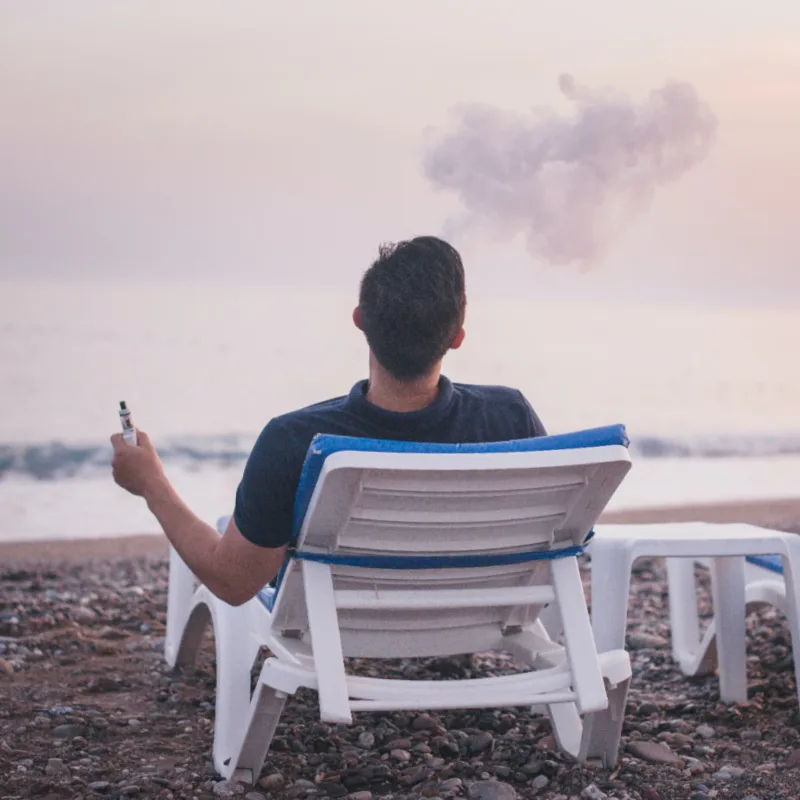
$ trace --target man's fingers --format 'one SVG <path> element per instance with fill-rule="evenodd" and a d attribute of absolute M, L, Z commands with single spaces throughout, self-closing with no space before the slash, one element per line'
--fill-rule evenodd
<path fill-rule="evenodd" d="M 146 432 L 137 429 L 137 442 L 139 446 L 149 450 L 153 450 L 155 449 L 150 438 Z"/>
<path fill-rule="evenodd" d="M 114 433 L 110 438 L 111 444 L 116 452 L 121 446 L 128 446 L 121 433 Z"/>

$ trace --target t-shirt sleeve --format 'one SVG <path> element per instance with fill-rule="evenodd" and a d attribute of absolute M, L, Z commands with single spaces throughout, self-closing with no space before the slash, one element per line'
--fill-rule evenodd
<path fill-rule="evenodd" d="M 548 435 L 545 427 L 530 403 L 520 391 L 520 396 L 527 412 L 527 424 L 530 432 L 526 435 L 531 438 Z"/>
<path fill-rule="evenodd" d="M 294 500 L 304 453 L 298 457 L 292 438 L 284 428 L 273 420 L 262 431 L 247 461 L 242 479 L 237 489 L 234 513 L 234 520 L 239 531 L 250 542 L 261 547 L 278 548 L 290 542 L 292 531 Z"/>

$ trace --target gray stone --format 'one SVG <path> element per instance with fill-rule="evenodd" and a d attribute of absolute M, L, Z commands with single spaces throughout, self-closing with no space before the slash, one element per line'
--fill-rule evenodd
<path fill-rule="evenodd" d="M 438 790 L 442 793 L 455 793 L 462 787 L 462 781 L 458 778 L 451 778 L 439 783 Z"/>
<path fill-rule="evenodd" d="M 416 717 L 412 723 L 411 728 L 418 731 L 430 729 L 436 727 L 436 722 L 427 714 L 421 714 Z"/>
<path fill-rule="evenodd" d="M 596 784 L 592 783 L 582 790 L 580 797 L 584 800 L 606 800 L 607 795 L 598 788 Z"/>
<path fill-rule="evenodd" d="M 702 761 L 692 757 L 687 756 L 685 759 L 685 768 L 689 770 L 691 774 L 695 774 L 705 772 L 709 767 Z"/>
<path fill-rule="evenodd" d="M 362 790 L 351 793 L 347 796 L 348 800 L 372 800 L 372 793 L 366 790 Z"/>
<path fill-rule="evenodd" d="M 259 792 L 251 791 L 244 794 L 244 800 L 266 800 L 266 796 Z"/>
<path fill-rule="evenodd" d="M 123 797 L 134 796 L 139 794 L 141 790 L 138 785 L 131 784 L 121 788 L 119 794 Z"/>
<path fill-rule="evenodd" d="M 69 775 L 69 770 L 62 760 L 57 758 L 49 758 L 44 770 L 46 775 L 51 777 L 64 776 Z"/>
<path fill-rule="evenodd" d="M 263 789 L 270 792 L 278 791 L 282 789 L 286 782 L 284 776 L 280 773 L 273 773 L 263 778 L 258 781 L 258 786 Z"/>
<path fill-rule="evenodd" d="M 402 762 L 406 762 L 410 761 L 411 757 L 410 753 L 406 750 L 402 749 L 394 749 L 390 751 L 390 757 L 397 761 Z"/>
<path fill-rule="evenodd" d="M 493 735 L 487 731 L 483 731 L 470 735 L 467 740 L 467 746 L 470 753 L 474 755 L 483 752 L 489 748 L 490 748 L 494 740 Z"/>
<path fill-rule="evenodd" d="M 683 760 L 669 749 L 666 745 L 657 742 L 642 740 L 636 741 L 630 741 L 627 746 L 627 752 L 632 755 L 640 759 L 653 763 L 669 764 L 683 767 Z"/>
<path fill-rule="evenodd" d="M 724 782 L 738 778 L 745 774 L 746 770 L 743 768 L 725 765 L 712 776 L 713 779 L 718 782 Z"/>
<path fill-rule="evenodd" d="M 549 783 L 549 779 L 543 775 L 538 775 L 531 783 L 532 788 L 537 791 L 541 790 L 547 787 Z"/>
<path fill-rule="evenodd" d="M 747 742 L 753 742 L 762 740 L 762 735 L 761 731 L 757 730 L 744 730 L 740 732 L 740 740 Z"/>
<path fill-rule="evenodd" d="M 72 738 L 78 736 L 82 736 L 86 733 L 84 727 L 80 725 L 68 724 L 63 724 L 55 727 L 52 731 L 52 735 L 56 738 Z"/>
<path fill-rule="evenodd" d="M 226 798 L 234 797 L 234 795 L 242 793 L 242 788 L 238 781 L 224 780 L 213 784 L 213 792 L 215 796 Z"/>
<path fill-rule="evenodd" d="M 664 648 L 668 646 L 668 642 L 665 638 L 658 635 L 641 632 L 637 632 L 627 635 L 627 649 L 631 650 Z"/>
<path fill-rule="evenodd" d="M 375 743 L 375 737 L 370 731 L 365 731 L 358 736 L 357 743 L 358 746 L 365 749 L 369 749 L 373 747 Z"/>
<path fill-rule="evenodd" d="M 513 786 L 506 783 L 493 780 L 478 781 L 469 786 L 468 793 L 469 800 L 515 800 L 518 796 Z"/>
<path fill-rule="evenodd" d="M 106 781 L 96 781 L 88 784 L 88 788 L 94 791 L 99 792 L 105 792 L 110 788 L 111 784 Z"/>
<path fill-rule="evenodd" d="M 80 623 L 90 624 L 98 620 L 98 615 L 91 608 L 80 606 L 70 612 L 73 620 Z"/>
<path fill-rule="evenodd" d="M 70 715 L 75 713 L 75 709 L 70 706 L 54 706 L 47 710 L 49 715 L 55 717 Z"/>
<path fill-rule="evenodd" d="M 715 737 L 715 730 L 710 726 L 706 724 L 702 724 L 696 727 L 696 732 L 701 738 L 705 739 L 709 739 Z"/>

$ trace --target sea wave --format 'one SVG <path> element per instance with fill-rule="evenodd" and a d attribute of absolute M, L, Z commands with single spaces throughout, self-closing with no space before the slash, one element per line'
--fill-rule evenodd
<path fill-rule="evenodd" d="M 685 437 L 631 436 L 630 450 L 633 457 L 645 459 L 680 458 L 703 459 L 728 458 L 760 458 L 773 456 L 800 455 L 800 433 L 781 435 L 722 435 Z M 58 480 L 91 475 L 110 467 L 111 451 L 109 444 L 67 444 L 60 442 L 25 444 L 0 444 L 0 479 L 16 475 L 41 480 Z M 186 470 L 200 470 L 210 468 L 242 468 L 255 437 L 244 433 L 210 436 L 191 436 L 169 439 L 159 443 L 159 454 L 166 465 L 175 464 Z"/>

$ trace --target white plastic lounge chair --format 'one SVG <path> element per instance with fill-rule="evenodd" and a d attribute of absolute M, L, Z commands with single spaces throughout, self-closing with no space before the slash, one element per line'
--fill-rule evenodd
<path fill-rule="evenodd" d="M 795 588 L 800 586 L 800 536 L 765 529 L 745 524 L 714 524 L 693 522 L 681 523 L 633 525 L 598 525 L 589 549 L 592 559 L 592 623 L 598 650 L 624 647 L 629 588 L 632 563 L 639 557 L 667 557 L 670 618 L 673 656 L 686 675 L 708 674 L 719 668 L 720 696 L 724 702 L 747 702 L 745 619 L 748 607 L 758 603 L 769 603 L 777 606 L 787 617 L 790 624 L 796 676 L 800 676 L 800 616 Z M 714 618 L 702 636 L 698 615 L 695 565 L 698 561 L 710 567 Z"/>
<path fill-rule="evenodd" d="M 581 433 L 493 444 L 425 445 L 321 435 L 313 439 L 295 498 L 295 546 L 279 574 L 277 584 L 238 609 L 229 606 L 201 587 L 175 552 L 171 552 L 166 658 L 171 665 L 192 663 L 207 623 L 212 621 L 216 639 L 217 677 L 214 765 L 223 776 L 251 782 L 257 780 L 286 699 L 300 687 L 317 689 L 322 720 L 350 724 L 356 711 L 534 706 L 548 709 L 559 746 L 580 760 L 595 756 L 612 765 L 616 760 L 631 664 L 624 650 L 597 655 L 576 559 L 594 523 L 630 467 L 624 427 L 616 426 Z M 506 651 L 533 669 L 526 673 L 469 680 L 435 681 L 387 680 L 346 675 L 344 657 L 383 658 L 445 656 L 493 650 Z M 565 645 L 554 644 L 537 618 L 545 604 L 558 604 Z M 270 650 L 251 697 L 249 675 L 261 645 Z"/>

